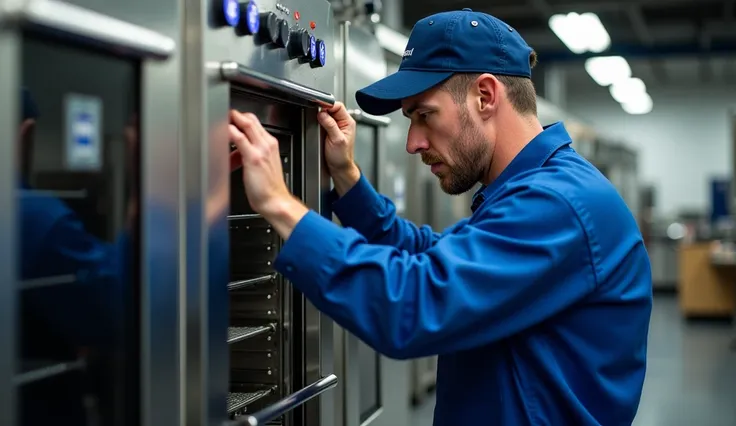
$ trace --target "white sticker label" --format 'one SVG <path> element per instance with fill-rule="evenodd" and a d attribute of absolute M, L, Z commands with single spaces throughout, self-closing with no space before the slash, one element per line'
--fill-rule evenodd
<path fill-rule="evenodd" d="M 68 170 L 81 171 L 99 171 L 102 167 L 102 141 L 101 137 L 102 117 L 102 102 L 99 98 L 76 94 L 67 94 L 65 98 L 66 132 L 66 166 Z"/>

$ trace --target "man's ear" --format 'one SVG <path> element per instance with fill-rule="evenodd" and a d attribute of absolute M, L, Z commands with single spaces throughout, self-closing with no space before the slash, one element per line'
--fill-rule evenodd
<path fill-rule="evenodd" d="M 483 74 L 478 77 L 474 83 L 474 87 L 476 92 L 478 102 L 477 105 L 477 111 L 482 119 L 485 120 L 493 116 L 497 111 L 501 93 L 501 83 L 496 77 L 491 74 Z"/>

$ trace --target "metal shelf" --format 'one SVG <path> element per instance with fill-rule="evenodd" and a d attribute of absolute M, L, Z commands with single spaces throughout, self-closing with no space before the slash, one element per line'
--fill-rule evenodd
<path fill-rule="evenodd" d="M 265 326 L 251 327 L 228 327 L 228 336 L 227 343 L 231 344 L 266 333 L 275 331 L 275 324 L 270 324 Z"/>
<path fill-rule="evenodd" d="M 39 381 L 69 372 L 83 369 L 86 364 L 85 359 L 81 359 L 74 361 L 57 363 L 44 361 L 32 361 L 24 363 L 25 371 L 15 376 L 13 382 L 18 386 L 24 385 L 30 383 Z"/>
<path fill-rule="evenodd" d="M 262 390 L 254 392 L 234 392 L 228 393 L 227 402 L 227 407 L 228 413 L 232 413 L 241 410 L 250 404 L 260 399 L 269 395 L 273 392 L 272 388 L 267 390 Z"/>
<path fill-rule="evenodd" d="M 71 284 L 75 283 L 77 279 L 76 275 L 69 274 L 67 275 L 59 275 L 40 278 L 25 280 L 20 283 L 20 290 L 29 290 L 39 288 L 54 286 L 56 285 Z"/>
<path fill-rule="evenodd" d="M 239 214 L 237 215 L 228 215 L 227 217 L 228 221 L 239 220 L 244 220 L 263 219 L 262 215 L 258 214 Z"/>
<path fill-rule="evenodd" d="M 257 284 L 268 282 L 273 280 L 276 278 L 276 274 L 269 275 L 248 279 L 229 282 L 227 287 L 229 291 L 247 288 L 253 286 Z"/>

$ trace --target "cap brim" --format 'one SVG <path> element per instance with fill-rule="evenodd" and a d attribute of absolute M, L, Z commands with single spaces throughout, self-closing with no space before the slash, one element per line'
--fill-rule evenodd
<path fill-rule="evenodd" d="M 364 112 L 374 115 L 386 115 L 401 108 L 401 100 L 421 93 L 437 85 L 452 76 L 454 72 L 434 72 L 410 70 L 400 70 L 356 92 L 356 100 L 359 106 Z"/>

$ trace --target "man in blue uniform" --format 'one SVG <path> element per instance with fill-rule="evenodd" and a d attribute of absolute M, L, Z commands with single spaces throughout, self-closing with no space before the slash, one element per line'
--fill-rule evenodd
<path fill-rule="evenodd" d="M 429 16 L 414 25 L 399 71 L 357 93 L 357 102 L 366 113 L 385 114 L 400 108 L 411 121 L 406 150 L 423 158 L 448 194 L 470 191 L 477 182 L 484 184 L 474 197 L 471 216 L 439 234 L 399 218 L 391 201 L 376 192 L 352 161 L 355 126 L 342 104 L 319 114 L 327 135 L 325 155 L 335 186 L 333 207 L 345 229 L 307 209 L 284 185 L 277 143 L 251 114 L 232 113 L 231 137 L 242 157 L 246 191 L 253 208 L 262 214 L 286 241 L 274 266 L 321 310 L 377 350 L 391 357 L 406 358 L 439 355 L 435 426 L 481 425 L 628 425 L 635 418 L 645 374 L 647 338 L 652 301 L 650 263 L 634 218 L 610 182 L 570 147 L 571 140 L 561 122 L 542 128 L 536 116 L 536 98 L 530 76 L 536 55 L 515 30 L 494 17 L 466 9 Z"/>

